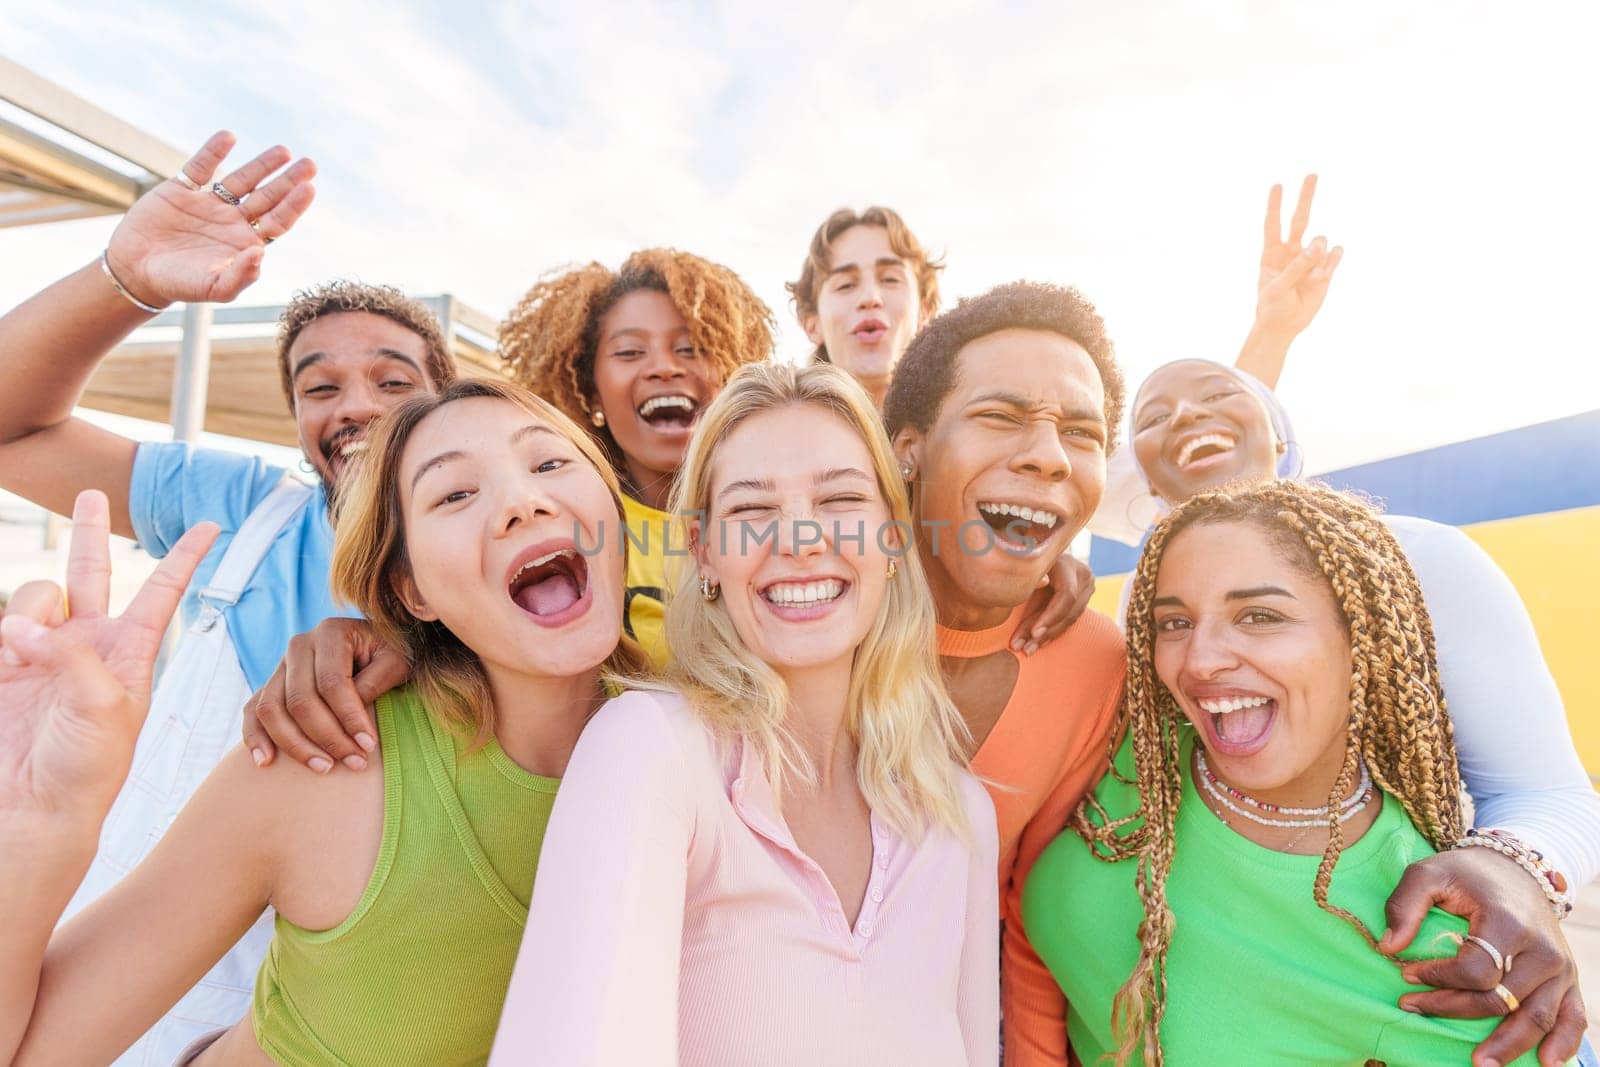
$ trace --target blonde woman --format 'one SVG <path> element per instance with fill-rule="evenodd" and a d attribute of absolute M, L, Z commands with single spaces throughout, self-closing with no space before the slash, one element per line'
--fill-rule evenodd
<path fill-rule="evenodd" d="M 887 440 L 865 393 L 837 367 L 762 364 L 741 369 L 702 416 L 674 502 L 693 553 L 684 559 L 667 612 L 667 637 L 675 654 L 664 684 L 645 684 L 599 711 L 575 750 L 546 839 L 532 917 L 508 996 L 492 1062 L 586 1064 L 760 1063 L 766 1065 L 994 1064 L 998 1058 L 997 847 L 993 805 L 960 759 L 965 730 L 938 677 L 932 602 L 910 536 L 908 502 Z"/>
<path fill-rule="evenodd" d="M 1411 864 L 1460 842 L 1466 829 L 1458 755 L 1440 681 L 1433 631 L 1416 577 L 1394 537 L 1375 512 L 1349 497 L 1308 483 L 1278 481 L 1192 497 L 1154 531 L 1139 564 L 1128 617 L 1127 734 L 1109 773 L 1028 875 L 1022 911 L 1032 943 L 1067 995 L 1067 1032 L 1078 1060 L 1184 1064 L 1386 1063 L 1422 1067 L 1500 1062 L 1472 1054 L 1495 1020 L 1437 1018 L 1401 1007 L 1401 994 L 1416 993 L 1426 959 L 1468 950 L 1494 969 L 1484 997 L 1509 1014 L 1536 991 L 1511 959 L 1453 915 L 1430 909 L 1409 949 L 1388 949 L 1385 902 Z M 1571 1048 L 1518 1055 L 1511 1062 L 1555 1064 L 1577 1051 Z M 1551 875 L 1530 857 L 1528 872 L 1554 895 Z M 1562 1007 L 1582 1029 L 1581 1002 Z"/>
<path fill-rule="evenodd" d="M 377 700 L 376 773 L 322 776 L 289 759 L 258 770 L 242 746 L 226 756 L 143 864 L 57 932 L 50 932 L 90 859 L 107 809 L 128 770 L 163 623 L 215 530 L 187 535 L 122 620 L 104 618 L 108 501 L 98 492 L 79 502 L 70 572 L 72 619 L 62 621 L 60 591 L 35 585 L 6 619 L 0 667 L 0 856 L 0 1062 L 22 1064 L 107 1063 L 162 1015 L 270 905 L 277 913 L 272 944 L 255 985 L 253 1011 L 230 1029 L 201 1038 L 182 1063 L 307 1065 L 484 1062 L 525 923 L 545 823 L 577 737 L 605 696 L 600 671 L 639 671 L 644 655 L 621 636 L 624 558 L 617 550 L 586 557 L 577 550 L 624 520 L 617 481 L 590 437 L 549 405 L 511 386 L 473 379 L 406 402 L 386 416 L 343 493 L 332 567 L 334 588 L 414 663 L 413 684 Z"/>

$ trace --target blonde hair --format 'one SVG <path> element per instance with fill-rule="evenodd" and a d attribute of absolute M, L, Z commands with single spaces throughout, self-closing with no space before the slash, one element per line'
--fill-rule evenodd
<path fill-rule="evenodd" d="M 1166 1001 L 1165 959 L 1176 922 L 1164 890 L 1174 857 L 1177 811 L 1183 792 L 1179 728 L 1185 716 L 1155 672 L 1153 600 L 1163 553 L 1180 531 L 1199 524 L 1244 523 L 1260 529 L 1291 561 L 1326 581 L 1347 628 L 1352 654 L 1347 745 L 1341 772 L 1330 790 L 1329 839 L 1312 888 L 1316 905 L 1351 924 L 1374 951 L 1378 940 L 1359 918 L 1328 900 L 1331 877 L 1345 845 L 1339 803 L 1352 792 L 1363 760 L 1374 783 L 1401 803 L 1414 825 L 1436 850 L 1450 847 L 1464 832 L 1459 765 L 1438 671 L 1433 632 L 1418 582 L 1404 553 L 1376 512 L 1356 498 L 1310 483 L 1282 480 L 1197 495 L 1174 510 L 1152 533 L 1135 573 L 1128 613 L 1128 667 L 1124 713 L 1131 738 L 1140 805 L 1130 816 L 1112 820 L 1091 794 L 1069 822 L 1100 860 L 1137 859 L 1136 882 L 1145 917 L 1138 930 L 1141 958 L 1114 1000 L 1113 1027 L 1123 1035 L 1116 1062 L 1141 1054 L 1147 1064 L 1163 1063 L 1158 1033 Z"/>
<path fill-rule="evenodd" d="M 462 399 L 489 398 L 510 402 L 545 423 L 574 445 L 606 482 L 620 523 L 625 522 L 617 477 L 590 437 L 550 404 L 512 384 L 485 379 L 461 379 L 435 394 L 412 397 L 375 422 L 368 450 L 340 491 L 337 501 L 331 584 L 335 596 L 361 611 L 384 641 L 400 649 L 412 665 L 412 683 L 429 712 L 453 727 L 474 733 L 474 745 L 486 741 L 493 731 L 495 715 L 487 676 L 477 654 L 439 621 L 422 620 L 413 615 L 398 592 L 398 581 L 411 573 L 400 495 L 400 461 L 409 438 L 429 414 Z M 642 649 L 619 631 L 619 644 L 601 667 L 608 674 L 638 675 L 648 668 Z"/>
<path fill-rule="evenodd" d="M 691 443 L 675 489 L 673 511 L 687 545 L 689 516 L 710 514 L 712 464 L 719 448 L 740 424 L 764 413 L 797 404 L 832 413 L 850 425 L 868 447 L 877 483 L 904 542 L 898 575 L 891 581 L 871 627 L 855 654 L 849 685 L 845 726 L 858 748 L 856 774 L 869 806 L 901 833 L 914 838 L 936 825 L 964 834 L 969 830 L 958 782 L 967 730 L 943 683 L 935 655 L 935 607 L 912 541 L 909 502 L 888 440 L 867 395 L 847 373 L 824 363 L 800 368 L 766 362 L 741 368 L 706 411 Z M 724 606 L 701 597 L 693 557 L 680 556 L 666 612 L 666 636 L 674 656 L 663 681 L 682 695 L 706 724 L 723 737 L 738 735 L 754 748 L 775 790 L 786 774 L 814 781 L 814 769 L 788 726 L 789 696 L 781 676 L 743 644 Z"/>

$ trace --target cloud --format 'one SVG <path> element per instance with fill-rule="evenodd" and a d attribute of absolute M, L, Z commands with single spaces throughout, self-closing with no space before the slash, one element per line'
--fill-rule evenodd
<path fill-rule="evenodd" d="M 41 5 L 0 15 L 0 41 L 38 70 L 176 144 L 189 144 L 228 124 L 252 147 L 280 140 L 319 159 L 319 201 L 298 232 L 276 246 L 252 299 L 276 300 L 302 284 L 340 274 L 455 294 L 497 316 L 544 270 L 591 258 L 614 263 L 638 246 L 675 244 L 733 265 L 780 314 L 786 354 L 806 349 L 783 295 L 816 224 L 838 204 L 891 203 L 950 261 L 944 288 L 952 297 L 1020 276 L 1078 284 L 1101 308 L 1133 374 L 1182 354 L 1231 358 L 1250 323 L 1264 192 L 1313 168 L 1324 176 L 1313 224 L 1349 253 L 1321 319 L 1296 346 L 1283 386 L 1314 464 L 1325 466 L 1490 431 L 1591 406 L 1600 398 L 1600 365 L 1586 315 L 1595 276 L 1586 252 L 1600 237 L 1600 208 L 1586 189 L 1599 161 L 1579 103 L 1600 97 L 1600 77 L 1582 53 L 1597 19 L 1579 4 L 1510 22 L 1488 3 L 1457 4 L 1447 18 L 1388 4 L 1250 4 L 1233 11 L 1150 2 L 1094 7 L 1054 4 L 656 4 L 431 6 L 286 0 L 273 5 Z M 10 303 L 96 252 L 110 225 L 84 222 L 0 236 L 0 302 Z"/>

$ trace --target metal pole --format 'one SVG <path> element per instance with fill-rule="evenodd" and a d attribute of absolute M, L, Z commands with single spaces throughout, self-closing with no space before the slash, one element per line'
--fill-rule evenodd
<path fill-rule="evenodd" d="M 183 315 L 183 329 L 180 350 L 174 372 L 171 406 L 173 440 L 192 443 L 196 442 L 203 427 L 207 398 L 211 349 L 210 331 L 212 320 L 212 304 L 202 302 L 185 304 Z"/>
<path fill-rule="evenodd" d="M 187 303 L 183 310 L 183 329 L 179 352 L 174 369 L 170 413 L 174 441 L 196 443 L 203 428 L 207 397 L 211 349 L 210 334 L 214 308 L 209 302 Z M 182 631 L 180 616 L 175 615 L 167 629 L 156 671 L 159 679 L 177 644 Z"/>

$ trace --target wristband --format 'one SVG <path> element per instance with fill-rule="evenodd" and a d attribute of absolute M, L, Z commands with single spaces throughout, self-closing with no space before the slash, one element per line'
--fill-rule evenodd
<path fill-rule="evenodd" d="M 1463 838 L 1456 842 L 1454 848 L 1477 847 L 1488 848 L 1514 861 L 1536 880 L 1559 920 L 1565 919 L 1574 908 L 1573 896 L 1563 876 L 1552 868 L 1542 855 L 1513 834 L 1503 830 L 1469 828 Z"/>
<path fill-rule="evenodd" d="M 142 301 L 135 296 L 117 279 L 109 265 L 108 258 L 108 249 L 99 256 L 99 264 L 101 269 L 118 293 L 135 306 L 141 310 L 151 314 L 158 314 L 165 309 L 153 306 Z"/>

